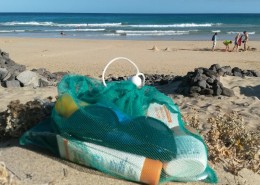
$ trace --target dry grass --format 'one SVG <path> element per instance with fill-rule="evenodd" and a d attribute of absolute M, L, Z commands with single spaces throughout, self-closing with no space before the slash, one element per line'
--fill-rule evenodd
<path fill-rule="evenodd" d="M 240 169 L 247 168 L 260 175 L 260 131 L 251 132 L 246 129 L 242 116 L 235 112 L 230 113 L 221 115 L 221 114 L 216 117 L 209 118 L 207 122 L 211 125 L 210 131 L 205 133 L 206 132 L 201 132 L 206 144 L 208 148 L 208 154 L 209 160 L 214 163 L 219 162 L 224 164 L 225 170 L 237 176 Z M 194 114 L 193 116 L 189 115 L 184 115 L 184 120 L 191 126 L 199 130 L 198 114 Z"/>
<path fill-rule="evenodd" d="M 14 179 L 13 177 L 15 177 L 11 174 L 10 174 L 6 168 L 5 164 L 2 162 L 0 162 L 0 184 L 3 185 L 18 185 L 18 184 Z"/>

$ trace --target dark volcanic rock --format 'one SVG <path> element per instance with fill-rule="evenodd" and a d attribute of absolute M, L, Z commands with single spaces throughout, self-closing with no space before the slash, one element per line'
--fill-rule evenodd
<path fill-rule="evenodd" d="M 219 72 L 217 71 L 221 68 L 219 64 L 214 64 L 210 66 L 209 70 L 211 70 L 215 72 Z"/>
<path fill-rule="evenodd" d="M 190 94 L 199 93 L 201 92 L 201 88 L 197 86 L 192 86 L 190 89 Z"/>
<path fill-rule="evenodd" d="M 233 74 L 231 71 L 231 67 L 227 66 L 223 68 L 216 64 L 215 64 L 210 67 L 210 69 L 202 68 L 198 68 L 193 71 L 195 72 L 188 72 L 186 76 L 183 77 L 182 82 L 182 86 L 175 92 L 179 93 L 193 97 L 196 97 L 199 93 L 200 95 L 213 96 L 218 96 L 220 95 L 231 96 L 234 94 L 233 90 L 225 89 L 223 93 L 223 88 L 224 88 L 220 81 L 220 75 L 224 75 L 232 73 Z M 234 72 L 238 71 L 239 70 L 235 69 Z M 185 89 L 189 89 L 188 91 Z"/>
<path fill-rule="evenodd" d="M 256 77 L 260 77 L 260 71 L 256 71 L 254 70 L 252 71 L 251 71 L 254 76 Z"/>
<path fill-rule="evenodd" d="M 206 89 L 207 87 L 207 82 L 205 80 L 201 80 L 198 82 L 198 86 L 202 88 L 202 89 Z"/>
<path fill-rule="evenodd" d="M 212 96 L 214 93 L 213 89 L 211 89 L 205 88 L 207 89 L 202 89 L 200 93 L 203 95 L 210 96 L 208 95 Z"/>
<path fill-rule="evenodd" d="M 225 87 L 222 87 L 222 95 L 226 96 L 231 97 L 235 95 L 233 90 L 229 89 Z"/>
<path fill-rule="evenodd" d="M 237 67 L 234 67 L 232 70 L 233 75 L 236 76 L 242 77 L 243 75 L 242 74 L 242 70 Z"/>
<path fill-rule="evenodd" d="M 0 81 L 2 81 L 7 75 L 8 74 L 8 70 L 5 68 L 0 68 Z"/>
<path fill-rule="evenodd" d="M 222 89 L 220 85 L 218 84 L 217 84 L 213 87 L 214 95 L 217 96 L 218 96 L 222 94 Z"/>
<path fill-rule="evenodd" d="M 225 72 L 224 73 L 224 75 L 228 75 L 232 76 L 233 75 L 232 70 L 233 69 L 229 66 L 225 66 L 221 68 L 221 71 Z"/>

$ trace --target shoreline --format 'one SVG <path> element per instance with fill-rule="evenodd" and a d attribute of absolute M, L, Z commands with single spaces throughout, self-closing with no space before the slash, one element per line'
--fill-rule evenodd
<path fill-rule="evenodd" d="M 55 13 L 17 13 L 1 14 L 2 20 L 1 24 L 0 36 L 27 37 L 40 38 L 38 37 L 49 38 L 57 38 L 66 37 L 83 39 L 110 40 L 177 40 L 181 41 L 185 40 L 198 41 L 202 40 L 206 41 L 210 41 L 214 33 L 218 32 L 220 40 L 233 40 L 238 32 L 242 33 L 245 29 L 248 32 L 250 40 L 256 40 L 260 41 L 260 35 L 259 22 L 255 21 L 260 18 L 260 14 L 252 14 L 248 13 L 238 14 L 228 13 L 224 14 L 220 13 L 186 14 L 161 14 L 153 13 L 149 14 L 123 13 L 108 14 L 98 13 L 63 13 L 59 14 Z"/>
<path fill-rule="evenodd" d="M 22 38 L 27 39 L 25 38 L 31 39 L 29 38 L 38 39 L 67 39 L 90 40 L 119 41 L 174 41 L 180 41 L 178 42 L 185 41 L 195 42 L 204 41 L 211 41 L 211 38 L 214 33 L 214 31 L 204 35 L 188 35 L 168 36 L 160 36 L 142 37 L 138 37 L 130 36 L 126 34 L 124 36 L 124 34 L 116 36 L 91 35 L 86 36 L 82 35 L 76 35 L 72 33 L 66 33 L 62 36 L 59 32 L 55 34 L 51 34 L 35 33 L 34 34 L 28 33 L 18 33 L 14 32 L 0 34 L 0 38 Z M 236 35 L 236 31 L 234 33 L 226 35 L 222 35 L 220 41 L 228 40 L 232 40 L 233 41 Z M 260 41 L 260 35 L 256 34 L 258 35 L 250 35 L 250 40 L 255 41 Z"/>

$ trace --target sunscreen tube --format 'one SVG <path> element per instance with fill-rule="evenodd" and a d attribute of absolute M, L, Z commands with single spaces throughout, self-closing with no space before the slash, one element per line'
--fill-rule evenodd
<path fill-rule="evenodd" d="M 205 170 L 207 166 L 207 155 L 204 144 L 199 140 L 192 136 L 186 135 L 182 135 L 180 136 L 176 136 L 175 138 L 176 142 L 177 152 L 176 158 L 168 162 L 163 164 L 163 168 L 166 173 L 171 176 L 178 178 L 185 178 L 197 176 L 203 173 Z"/>
<path fill-rule="evenodd" d="M 68 140 L 57 134 L 57 140 L 59 148 L 59 152 L 61 157 L 70 161 L 87 166 L 92 167 L 109 174 L 124 178 L 129 180 L 141 182 L 148 184 L 155 185 L 159 183 L 161 173 L 162 169 L 162 162 L 137 155 L 124 152 L 106 147 L 86 142 L 78 141 Z"/>

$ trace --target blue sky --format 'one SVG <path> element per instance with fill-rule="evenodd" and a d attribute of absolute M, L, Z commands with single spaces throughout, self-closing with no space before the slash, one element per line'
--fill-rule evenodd
<path fill-rule="evenodd" d="M 92 13 L 260 13 L 260 0 L 0 0 L 0 12 L 59 12 Z"/>

